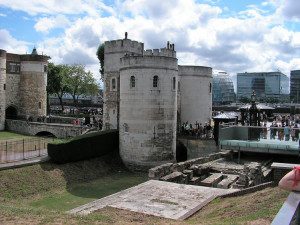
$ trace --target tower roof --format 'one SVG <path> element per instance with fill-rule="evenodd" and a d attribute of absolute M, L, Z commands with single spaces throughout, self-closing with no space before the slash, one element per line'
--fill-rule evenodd
<path fill-rule="evenodd" d="M 31 55 L 38 55 L 36 48 L 35 46 L 32 51 Z"/>

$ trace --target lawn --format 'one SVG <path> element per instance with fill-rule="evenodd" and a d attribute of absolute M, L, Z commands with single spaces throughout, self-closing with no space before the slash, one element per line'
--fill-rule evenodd
<path fill-rule="evenodd" d="M 11 132 L 5 131 L 0 131 L 0 141 L 9 140 L 18 140 L 26 138 L 29 138 L 33 136 L 24 135 Z"/>
<path fill-rule="evenodd" d="M 109 156 L 101 158 L 59 165 L 48 163 L 10 170 L 0 171 L 0 224 L 96 224 L 197 224 L 255 224 L 264 225 L 270 223 L 286 199 L 288 192 L 283 191 L 276 187 L 267 189 L 250 194 L 238 197 L 220 199 L 216 199 L 191 217 L 184 221 L 176 221 L 107 207 L 91 214 L 86 216 L 67 215 L 66 211 L 81 205 L 130 187 L 138 184 L 147 180 L 147 174 L 141 174 L 129 172 L 120 164 L 115 156 Z"/>
<path fill-rule="evenodd" d="M 46 194 L 40 198 L 36 200 L 31 200 L 26 203 L 35 208 L 40 208 L 52 210 L 65 211 L 70 210 L 76 207 L 87 203 L 92 201 L 109 195 L 136 185 L 143 182 L 147 180 L 147 177 L 144 175 L 136 174 L 128 172 L 120 171 L 104 177 L 94 180 L 90 182 L 82 183 L 72 185 L 66 189 L 53 193 Z"/>

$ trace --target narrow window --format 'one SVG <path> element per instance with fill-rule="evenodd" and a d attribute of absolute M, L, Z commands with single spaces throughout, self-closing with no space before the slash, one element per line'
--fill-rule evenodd
<path fill-rule="evenodd" d="M 132 76 L 130 78 L 130 87 L 133 88 L 135 87 L 135 78 L 136 77 Z"/>
<path fill-rule="evenodd" d="M 47 72 L 48 70 L 47 65 L 44 65 L 44 72 Z"/>
<path fill-rule="evenodd" d="M 178 91 L 180 91 L 180 82 L 178 80 Z"/>
<path fill-rule="evenodd" d="M 3 87 L 4 90 L 6 90 L 6 84 L 4 84 Z"/>
<path fill-rule="evenodd" d="M 213 92 L 212 91 L 212 84 L 210 82 L 209 87 L 209 93 Z"/>
<path fill-rule="evenodd" d="M 173 90 L 177 89 L 176 88 L 176 79 L 177 78 L 173 77 L 172 86 Z"/>
<path fill-rule="evenodd" d="M 111 81 L 112 86 L 112 90 L 115 90 L 116 88 L 116 79 L 114 77 Z"/>
<path fill-rule="evenodd" d="M 158 87 L 158 76 L 154 76 L 153 79 L 153 87 Z"/>
<path fill-rule="evenodd" d="M 42 107 L 42 106 L 41 102 L 37 103 L 39 104 L 39 109 L 43 108 Z"/>

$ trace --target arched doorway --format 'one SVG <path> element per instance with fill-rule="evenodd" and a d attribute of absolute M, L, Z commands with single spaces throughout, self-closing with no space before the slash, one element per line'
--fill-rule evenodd
<path fill-rule="evenodd" d="M 17 111 L 16 107 L 12 106 L 8 106 L 10 107 L 7 107 L 5 111 L 6 119 L 17 119 L 18 114 Z"/>
<path fill-rule="evenodd" d="M 53 133 L 46 131 L 40 131 L 42 132 L 37 132 L 39 133 L 35 134 L 35 136 L 44 137 L 51 137 L 56 138 L 56 137 Z"/>

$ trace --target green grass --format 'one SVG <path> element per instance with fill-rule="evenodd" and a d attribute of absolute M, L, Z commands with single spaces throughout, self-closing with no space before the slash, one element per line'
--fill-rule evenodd
<path fill-rule="evenodd" d="M 89 202 L 93 200 L 101 198 L 117 192 L 128 188 L 143 182 L 147 180 L 145 175 L 143 176 L 127 172 L 120 172 L 89 182 L 85 183 L 75 184 L 71 186 L 66 190 L 56 193 L 52 193 L 48 194 L 37 200 L 28 203 L 30 206 L 40 208 L 53 210 L 66 211 Z"/>
<path fill-rule="evenodd" d="M 11 132 L 5 131 L 0 131 L 0 141 L 5 140 L 15 140 L 27 138 L 30 138 L 31 136 L 19 134 Z"/>
<path fill-rule="evenodd" d="M 184 221 L 176 221 L 109 208 L 105 208 L 86 216 L 76 216 L 67 214 L 66 211 L 81 205 L 130 187 L 138 184 L 147 180 L 147 175 L 134 173 L 127 171 L 123 166 L 119 164 L 116 157 L 112 156 L 60 165 L 49 163 L 8 170 L 0 171 L 0 224 L 118 224 L 198 224 L 213 225 L 220 224 L 248 224 L 253 221 L 256 224 L 269 224 L 277 213 L 289 193 L 278 188 L 268 188 L 264 190 L 243 196 L 228 198 L 219 198 L 214 200 L 191 217 Z M 164 203 L 173 204 L 168 201 Z"/>

